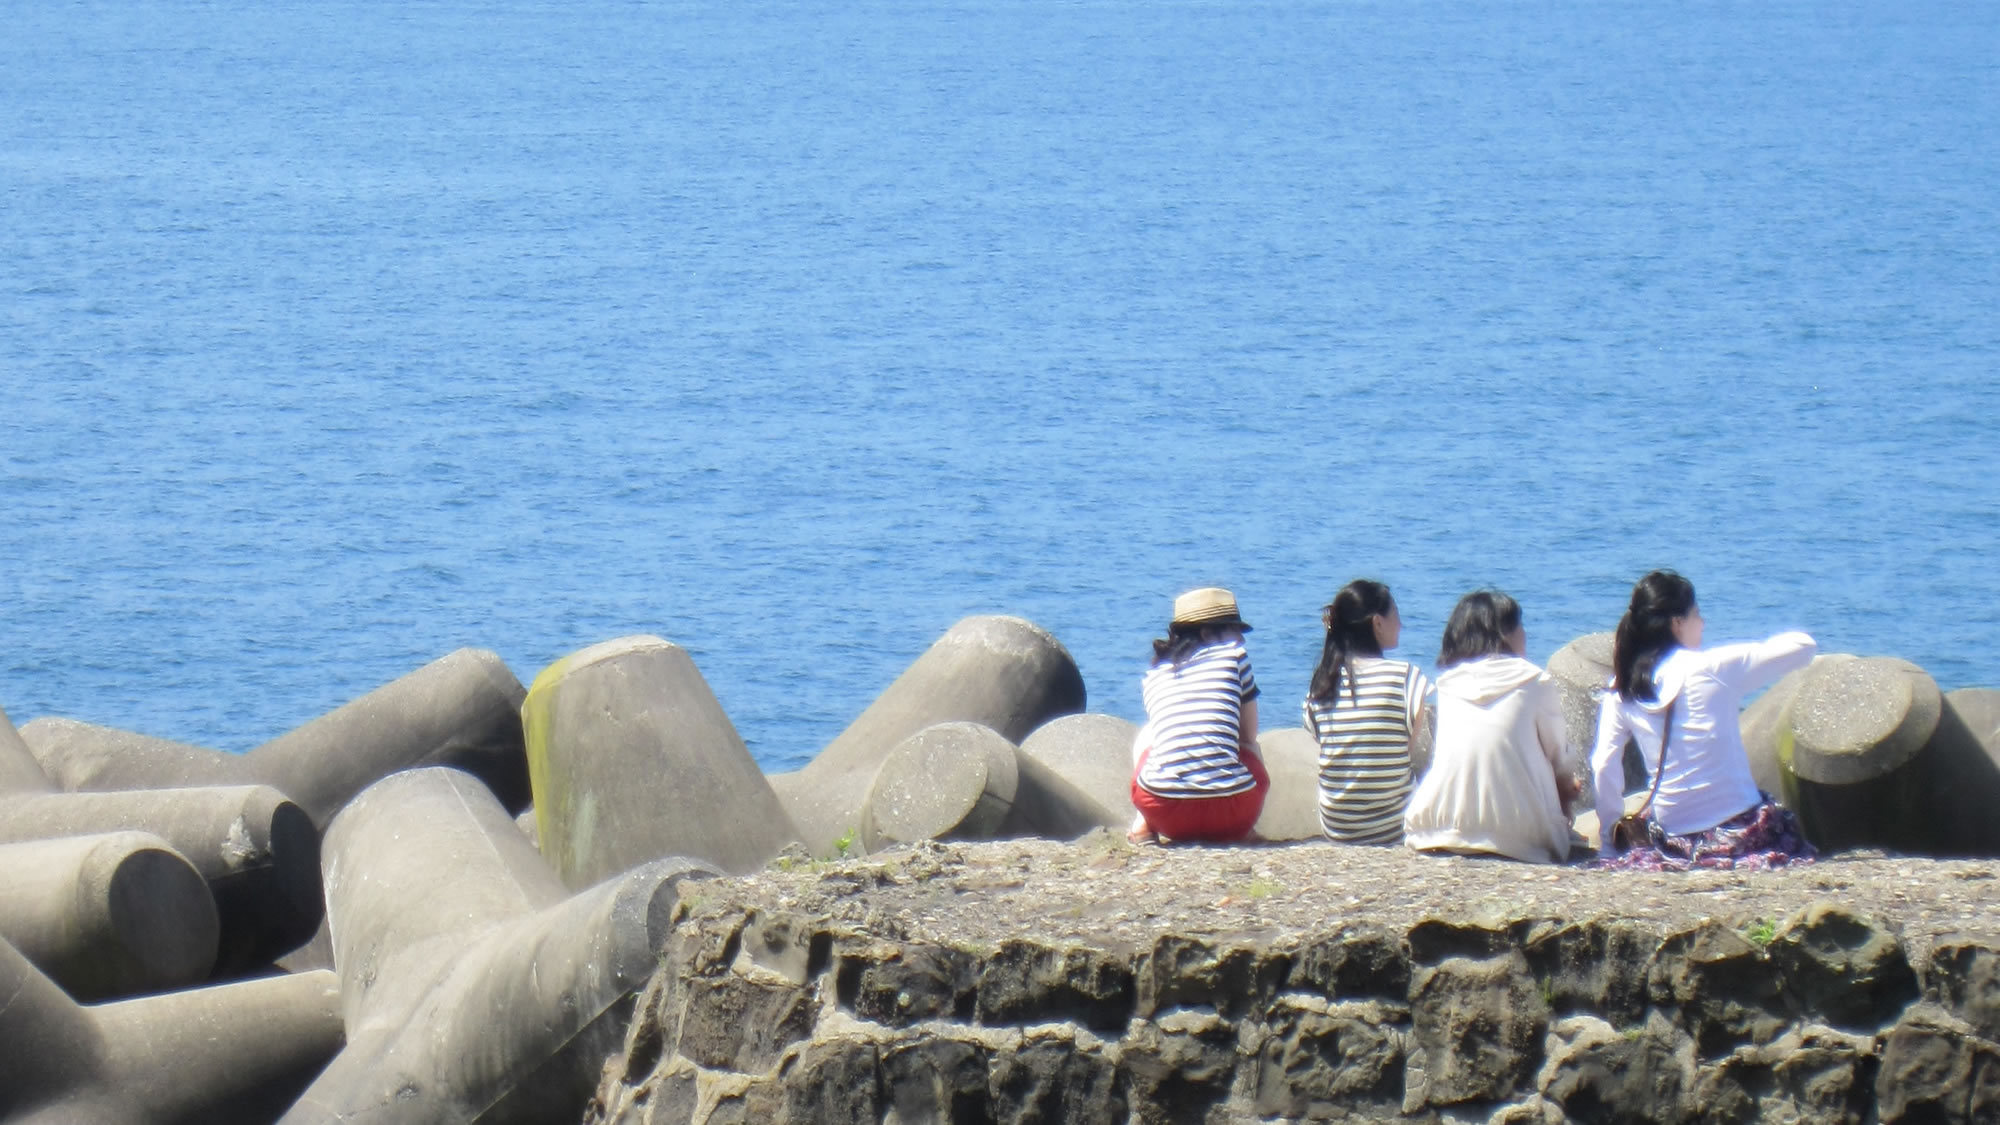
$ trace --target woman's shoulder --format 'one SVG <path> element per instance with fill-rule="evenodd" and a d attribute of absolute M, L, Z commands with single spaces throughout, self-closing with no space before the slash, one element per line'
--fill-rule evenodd
<path fill-rule="evenodd" d="M 1417 679 L 1429 683 L 1420 668 L 1412 662 L 1385 656 L 1360 656 L 1353 658 L 1352 665 L 1357 679 L 1366 679 L 1379 681 L 1396 679 L 1401 680 Z"/>
<path fill-rule="evenodd" d="M 1168 673 L 1194 665 L 1226 660 L 1231 661 L 1247 659 L 1247 648 L 1239 638 L 1217 640 L 1193 649 L 1176 661 L 1162 657 L 1158 658 L 1149 666 L 1146 675 Z"/>

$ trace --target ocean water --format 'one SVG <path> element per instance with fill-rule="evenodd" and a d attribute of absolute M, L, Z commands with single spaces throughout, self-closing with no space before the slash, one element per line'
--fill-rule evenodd
<path fill-rule="evenodd" d="M 524 681 L 567 651 L 635 632 L 685 645 L 767 770 L 806 761 L 957 618 L 1012 612 L 1049 628 L 1078 659 L 1094 710 L 1138 716 L 1137 677 L 1177 590 L 1214 582 L 1238 591 L 1272 726 L 1289 724 L 1319 648 L 1318 608 L 1352 576 L 1389 581 L 1402 604 L 1406 654 L 1428 661 L 1456 596 L 1495 583 L 1524 602 L 1533 657 L 1614 623 L 1635 577 L 1666 564 L 1694 578 L 1714 641 L 1803 626 L 1831 649 L 1909 657 L 1947 686 L 2000 685 L 2000 132 L 2000 5 L 1905 2 L 979 0 L 686 2 L 90 0 L 8 5 L 0 61 L 0 703 L 16 721 L 60 714 L 231 750 L 254 745 L 463 644 L 496 649 Z"/>

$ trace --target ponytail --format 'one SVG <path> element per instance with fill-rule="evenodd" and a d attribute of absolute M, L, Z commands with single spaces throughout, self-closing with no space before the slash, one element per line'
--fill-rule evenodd
<path fill-rule="evenodd" d="M 1628 608 L 1618 623 L 1614 638 L 1614 687 L 1622 699 L 1648 701 L 1657 698 L 1653 678 L 1659 663 L 1678 643 L 1673 631 L 1673 622 L 1693 611 L 1696 605 L 1693 583 L 1671 570 L 1657 570 L 1647 574 L 1634 586 Z"/>
<path fill-rule="evenodd" d="M 1351 660 L 1356 655 L 1381 656 L 1381 648 L 1375 632 L 1374 618 L 1394 611 L 1395 604 L 1388 586 L 1371 580 L 1357 579 L 1343 587 L 1323 610 L 1322 617 L 1326 630 L 1321 657 L 1309 686 L 1308 701 L 1331 704 L 1337 698 L 1343 672 L 1347 677 L 1350 694 L 1354 693 Z"/>

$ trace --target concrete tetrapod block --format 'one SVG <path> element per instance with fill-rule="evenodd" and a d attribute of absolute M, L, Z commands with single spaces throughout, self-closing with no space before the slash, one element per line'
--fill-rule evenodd
<path fill-rule="evenodd" d="M 240 756 L 68 719 L 36 719 L 20 732 L 44 773 L 69 791 L 108 791 L 214 785 L 264 784 L 285 793 L 320 827 L 361 789 L 392 772 L 434 764 L 459 768 L 480 777 L 511 810 L 527 806 L 529 788 L 519 709 L 526 691 L 494 652 L 467 648 L 456 651 L 340 707 Z"/>
<path fill-rule="evenodd" d="M 1945 693 L 1945 706 L 1956 714 L 1969 733 L 1986 751 L 1991 758 L 2000 759 L 2000 689 L 1982 688 L 1964 688 Z"/>
<path fill-rule="evenodd" d="M 1102 811 L 1100 823 L 1109 828 L 1128 828 L 1134 812 L 1129 793 L 1132 770 L 1131 746 L 1139 728 L 1127 719 L 1101 714 L 1078 714 L 1058 717 L 1035 729 L 1020 746 L 1021 756 L 1046 767 L 1091 798 Z"/>
<path fill-rule="evenodd" d="M 192 985 L 206 979 L 216 957 L 219 928 L 215 906 L 205 881 L 187 860 L 154 835 L 124 832 L 0 845 L 0 935 L 80 1002 L 107 999 Z"/>
<path fill-rule="evenodd" d="M 977 615 L 958 622 L 913 664 L 845 730 L 800 771 L 773 776 L 770 781 L 807 847 L 824 855 L 837 839 L 857 828 L 876 770 L 900 742 L 928 727 L 953 721 L 979 722 L 1016 745 L 1044 722 L 1085 709 L 1085 687 L 1070 653 L 1050 634 L 1022 618 Z"/>
<path fill-rule="evenodd" d="M 670 928 L 680 880 L 714 872 L 684 858 L 660 860 L 572 896 L 484 785 L 457 770 L 425 769 L 390 776 L 362 793 L 328 826 L 324 877 L 349 1044 L 282 1120 L 303 1125 L 331 1120 L 416 1123 L 577 1120 L 594 1087 L 603 1061 L 622 1038 L 633 994 L 652 970 L 655 951 Z"/>
<path fill-rule="evenodd" d="M 1017 747 L 1015 756 L 1017 778 L 1015 800 L 1009 819 L 1002 831 L 1005 836 L 1031 835 L 1060 840 L 1073 840 L 1099 827 L 1119 827 L 1129 822 L 1129 814 L 1122 816 L 1104 808 L 1097 800 L 1037 759 L 1021 754 Z"/>
<path fill-rule="evenodd" d="M 1291 841 L 1315 839 L 1322 837 L 1318 805 L 1319 790 L 1318 741 L 1302 727 L 1261 732 L 1257 746 L 1271 778 L 1271 786 L 1255 828 L 1257 834 L 1270 841 Z"/>
<path fill-rule="evenodd" d="M 1739 718 L 1739 729 L 1753 776 L 1760 790 L 1790 803 L 1786 763 L 1793 753 L 1791 723 L 1792 704 L 1811 669 L 1810 664 L 1785 675 L 1744 708 Z M 1840 654 L 1821 654 L 1813 662 L 1851 658 Z"/>
<path fill-rule="evenodd" d="M 21 725 L 18 732 L 45 774 L 64 791 L 105 791 L 250 784 L 243 756 L 66 718 L 40 717 Z"/>
<path fill-rule="evenodd" d="M 1799 778 L 1826 785 L 1847 785 L 1879 778 L 1909 762 L 1930 740 L 1941 715 L 1942 695 L 1934 680 L 1917 665 L 1897 658 L 1822 659 L 1809 667 L 1790 708 L 1794 741 L 1791 766 Z"/>
<path fill-rule="evenodd" d="M 1595 745 L 1600 705 L 1612 679 L 1615 634 L 1608 632 L 1588 634 L 1571 641 L 1551 656 L 1546 669 L 1558 686 L 1569 752 L 1586 784 L 1586 791 L 1590 791 L 1590 757 Z M 1623 757 L 1626 792 L 1650 789 L 1651 777 L 1635 742 L 1628 740 Z"/>
<path fill-rule="evenodd" d="M 736 874 L 758 870 L 798 837 L 782 805 L 686 650 L 656 636 L 631 636 L 592 646 L 555 662 L 537 676 L 522 707 L 541 854 L 571 888 L 581 888 L 645 862 L 672 855 L 697 857 Z"/>
<path fill-rule="evenodd" d="M 57 788 L 36 761 L 28 746 L 5 712 L 0 709 L 0 797 L 8 794 L 52 792 Z"/>
<path fill-rule="evenodd" d="M 1915 759 L 1925 781 L 1923 802 L 1929 813 L 1933 844 L 1938 855 L 2000 857 L 2000 764 L 2000 691 L 1989 689 L 1962 689 L 1943 694 L 1939 723 L 1926 748 Z"/>
<path fill-rule="evenodd" d="M 0 1118 L 11 1125 L 115 1122 L 121 1125 L 201 1125 L 213 1122 L 248 1123 L 274 1121 L 339 1048 L 342 1040 L 337 983 L 331 972 L 271 977 L 91 1007 L 80 1006 L 9 944 L 0 940 L 0 1013 Z"/>
<path fill-rule="evenodd" d="M 1612 678 L 1614 634 L 1609 631 L 1580 636 L 1558 649 L 1549 659 L 1546 670 L 1558 685 L 1566 736 L 1570 745 L 1586 758 L 1594 745 L 1600 704 Z"/>
<path fill-rule="evenodd" d="M 1807 669 L 1790 701 L 1777 742 L 1785 800 L 1795 810 L 1810 841 L 1827 850 L 1874 846 L 1933 855 L 1943 847 L 1942 828 L 1929 802 L 1930 781 L 1923 752 L 1939 727 L 1943 698 L 1934 681 L 1916 665 L 1897 659 L 1832 654 L 1815 660 Z"/>
<path fill-rule="evenodd" d="M 928 839 L 984 840 L 1002 837 L 1013 813 L 1019 780 L 1018 756 L 1014 745 L 991 729 L 973 722 L 952 722 L 929 727 L 900 742 L 878 768 L 861 821 L 860 842 L 867 851 Z"/>
<path fill-rule="evenodd" d="M 1022 755 L 1014 745 L 982 724 L 957 722 L 930 727 L 899 744 L 878 771 L 862 816 L 859 842 L 866 851 L 924 839 L 989 839 L 1031 836 L 1069 840 L 1103 826 L 1108 817 L 1096 801 L 1042 763 Z"/>
<path fill-rule="evenodd" d="M 455 767 L 481 779 L 507 809 L 519 810 L 530 800 L 520 709 L 526 691 L 496 653 L 467 647 L 455 651 L 250 751 L 244 758 L 255 779 L 287 794 L 321 827 L 353 797 L 374 782 L 397 771 L 425 766 Z"/>
<path fill-rule="evenodd" d="M 323 916 L 319 869 L 319 835 L 301 809 L 267 786 L 231 786 L 100 793 L 53 793 L 0 796 L 0 844 L 121 831 L 143 831 L 158 836 L 196 868 L 212 893 L 220 925 L 215 974 L 225 976 L 265 964 L 309 938 Z"/>

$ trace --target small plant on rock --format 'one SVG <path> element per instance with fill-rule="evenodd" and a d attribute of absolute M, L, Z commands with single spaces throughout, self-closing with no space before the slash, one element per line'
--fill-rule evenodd
<path fill-rule="evenodd" d="M 1745 939 L 1760 948 L 1768 946 L 1776 937 L 1776 924 L 1770 920 L 1761 918 L 1751 921 L 1745 928 L 1743 932 Z"/>

